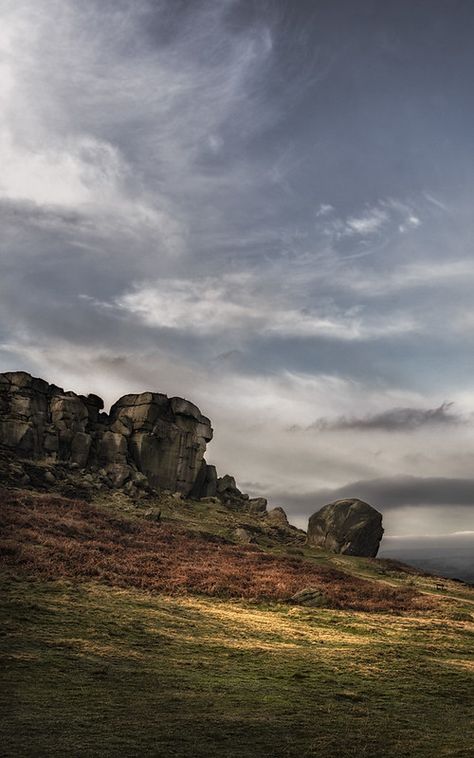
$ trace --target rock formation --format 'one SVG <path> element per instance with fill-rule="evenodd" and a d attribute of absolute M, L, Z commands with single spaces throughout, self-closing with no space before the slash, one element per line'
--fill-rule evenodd
<path fill-rule="evenodd" d="M 217 479 L 216 486 L 216 494 L 228 507 L 240 510 L 244 507 L 249 512 L 257 515 L 266 513 L 267 501 L 265 498 L 249 498 L 249 495 L 241 492 L 237 487 L 234 477 L 227 474 L 222 477 Z"/>
<path fill-rule="evenodd" d="M 206 493 L 213 488 L 209 486 L 208 467 L 204 459 L 206 445 L 212 438 L 211 424 L 195 405 L 185 400 L 151 392 L 123 397 L 113 405 L 109 414 L 102 413 L 103 401 L 95 395 L 79 396 L 22 372 L 0 374 L 0 444 L 18 458 L 56 462 L 67 462 L 82 469 L 102 470 L 113 487 L 120 487 L 129 481 L 138 484 L 180 492 L 187 497 L 195 487 L 198 476 L 204 472 L 203 487 Z"/>
<path fill-rule="evenodd" d="M 331 552 L 357 556 L 376 557 L 384 531 L 382 527 L 382 515 L 370 505 L 358 499 L 343 499 L 329 504 L 310 517 L 308 526 L 307 539 L 308 544 L 316 547 L 320 547 Z"/>
<path fill-rule="evenodd" d="M 0 451 L 9 462 L 9 470 L 14 479 L 24 484 L 40 484 L 41 475 L 46 484 L 53 484 L 59 476 L 63 480 L 66 467 L 81 471 L 81 487 L 98 488 L 104 486 L 124 489 L 130 496 L 148 490 L 163 490 L 197 499 L 218 497 L 228 507 L 264 515 L 267 502 L 264 498 L 251 499 L 237 488 L 234 478 L 228 475 L 218 478 L 215 467 L 207 464 L 204 457 L 207 444 L 214 434 L 210 422 L 195 405 L 185 399 L 149 392 L 123 396 L 112 406 L 109 414 L 103 412 L 104 402 L 96 395 L 80 396 L 22 372 L 0 373 Z M 27 471 L 21 461 L 40 461 L 41 466 L 29 466 Z"/>
<path fill-rule="evenodd" d="M 285 528 L 289 526 L 288 519 L 286 513 L 282 507 L 276 507 L 269 511 L 268 510 L 266 517 L 268 522 L 272 525 L 277 527 L 281 527 Z"/>
<path fill-rule="evenodd" d="M 309 587 L 299 591 L 291 597 L 290 602 L 294 604 L 310 607 L 328 607 L 330 604 L 329 599 L 325 593 L 318 588 L 313 588 Z"/>

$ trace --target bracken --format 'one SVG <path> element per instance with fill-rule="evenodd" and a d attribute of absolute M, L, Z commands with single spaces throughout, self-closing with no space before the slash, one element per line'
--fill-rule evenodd
<path fill-rule="evenodd" d="M 194 593 L 255 601 L 270 600 L 285 601 L 305 587 L 313 587 L 322 591 L 333 608 L 369 611 L 409 611 L 427 609 L 433 601 L 411 589 L 382 586 L 327 566 L 319 566 L 303 558 L 270 555 L 252 545 L 244 546 L 192 536 L 177 524 L 156 524 L 143 519 L 129 519 L 82 501 L 23 491 L 0 490 L 1 516 L 0 564 L 13 571 L 30 574 L 45 579 L 91 580 L 122 587 L 132 587 L 171 594 Z"/>

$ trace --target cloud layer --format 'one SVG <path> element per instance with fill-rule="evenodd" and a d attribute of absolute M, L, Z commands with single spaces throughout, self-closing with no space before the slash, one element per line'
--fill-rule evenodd
<path fill-rule="evenodd" d="M 0 31 L 0 370 L 22 368 L 75 390 L 99 392 L 110 403 L 121 393 L 151 389 L 191 397 L 213 420 L 216 432 L 208 457 L 254 492 L 274 495 L 302 522 L 318 502 L 356 487 L 389 511 L 389 529 L 398 534 L 402 522 L 412 530 L 449 528 L 441 511 L 460 507 L 467 524 L 474 441 L 473 427 L 474 279 L 472 199 L 474 130 L 470 74 L 474 62 L 469 30 L 473 12 L 469 2 L 460 2 L 454 15 L 440 3 L 392 4 L 375 12 L 373 2 L 324 4 L 201 0 L 189 4 L 165 0 L 43 0 L 0 0 L 2 27 Z M 452 482 L 452 497 L 441 482 Z"/>

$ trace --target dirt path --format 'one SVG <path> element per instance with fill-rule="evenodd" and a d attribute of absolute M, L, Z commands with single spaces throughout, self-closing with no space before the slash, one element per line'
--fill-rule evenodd
<path fill-rule="evenodd" d="M 451 594 L 451 592 L 444 592 L 443 590 L 435 591 L 418 587 L 414 587 L 417 591 L 423 594 L 439 598 L 445 598 L 468 603 L 474 606 L 474 597 L 468 597 L 464 594 Z M 382 578 L 365 572 L 358 570 L 360 571 L 352 571 L 353 575 L 363 579 L 379 582 L 393 588 L 399 588 L 405 585 L 404 581 Z M 343 561 L 336 560 L 332 561 L 344 570 L 347 570 L 347 564 Z"/>

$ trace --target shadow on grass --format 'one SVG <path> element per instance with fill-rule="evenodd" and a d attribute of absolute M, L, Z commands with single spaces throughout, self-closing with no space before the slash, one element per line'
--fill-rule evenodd
<path fill-rule="evenodd" d="M 143 593 L 88 585 L 6 581 L 2 608 L 3 696 L 2 756 L 158 756 L 243 758 L 247 757 L 364 756 L 472 756 L 470 738 L 472 679 L 468 671 L 450 664 L 451 659 L 467 660 L 472 639 L 465 623 L 442 629 L 435 620 L 403 619 L 380 617 L 333 611 L 292 611 L 279 607 L 253 607 L 210 599 L 155 597 Z"/>

